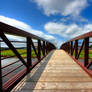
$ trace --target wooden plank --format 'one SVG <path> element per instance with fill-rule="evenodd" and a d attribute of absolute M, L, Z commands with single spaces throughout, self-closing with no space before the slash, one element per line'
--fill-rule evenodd
<path fill-rule="evenodd" d="M 29 90 L 31 91 L 27 90 L 23 90 L 17 91 L 15 92 L 92 92 L 92 89 L 88 90 L 90 89 L 84 89 L 86 90 L 80 89 L 73 89 L 75 90 L 71 89 L 73 90 L 69 89 L 64 89 L 66 90 Z"/>
<path fill-rule="evenodd" d="M 71 57 L 66 54 L 63 50 L 55 50 L 53 54 L 52 51 L 50 56 L 50 54 L 39 64 L 33 69 L 31 73 L 26 76 L 12 91 L 15 92 L 13 91 L 22 92 L 32 92 L 30 91 L 35 92 L 83 92 L 81 91 L 86 92 L 91 92 L 92 90 L 92 80 L 90 76 L 89 78 L 89 76 L 80 66 L 75 63 Z"/>

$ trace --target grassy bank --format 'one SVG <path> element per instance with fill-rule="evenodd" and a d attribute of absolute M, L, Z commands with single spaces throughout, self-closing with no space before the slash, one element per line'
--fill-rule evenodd
<path fill-rule="evenodd" d="M 84 50 L 82 50 L 80 54 L 79 58 L 82 58 L 83 60 L 84 56 Z M 92 58 L 92 50 L 89 50 L 89 57 Z M 75 56 L 75 52 L 74 51 L 73 56 Z M 78 52 L 79 52 L 79 51 L 78 50 Z"/>
<path fill-rule="evenodd" d="M 5 51 L 1 51 L 1 56 L 3 57 L 12 56 L 16 55 L 10 50 L 3 50 Z M 18 53 L 23 55 L 20 56 L 25 57 L 27 56 L 27 50 L 25 49 L 17 49 L 17 51 L 20 52 Z M 32 51 L 31 54 L 32 52 L 32 57 L 36 57 L 34 50 L 32 50 Z M 41 51 L 41 55 L 42 57 L 42 53 Z M 22 54 L 22 53 L 23 53 L 24 54 Z"/>

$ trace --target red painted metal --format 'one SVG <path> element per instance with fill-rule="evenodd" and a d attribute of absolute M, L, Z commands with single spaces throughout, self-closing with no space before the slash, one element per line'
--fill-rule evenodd
<path fill-rule="evenodd" d="M 90 37 L 84 39 L 84 66 L 86 67 L 88 65 L 89 61 L 89 38 Z"/>
<path fill-rule="evenodd" d="M 18 52 L 10 42 L 4 34 L 2 31 L 0 34 L 0 36 L 3 40 L 9 47 L 15 54 L 26 67 L 28 67 L 28 65 L 27 64 Z"/>
<path fill-rule="evenodd" d="M 88 65 L 85 67 L 89 68 L 92 64 L 92 58 L 89 64 L 88 62 Z"/>
<path fill-rule="evenodd" d="M 92 70 L 88 70 L 87 67 L 85 67 L 83 63 L 82 63 L 78 60 L 76 59 L 72 56 L 66 52 L 79 66 L 80 64 L 80 66 L 92 79 Z"/>
<path fill-rule="evenodd" d="M 0 40 L 2 42 L 4 41 L 8 46 L 15 54 L 16 55 L 7 57 L 1 59 L 1 55 L 0 57 L 0 61 L 5 59 L 17 56 L 19 59 L 19 60 L 9 64 L 3 67 L 2 68 L 0 63 L 0 85 L 1 87 L 0 92 L 10 92 L 10 91 L 22 78 L 40 62 L 52 49 L 56 49 L 56 48 L 53 44 L 46 40 L 32 34 L 26 32 L 17 28 L 11 26 L 0 22 L 0 37 L 4 40 L 2 41 Z M 22 66 L 23 66 L 23 65 L 27 67 L 15 75 L 6 82 L 3 85 L 2 82 L 2 77 L 6 77 L 6 76 Z M 19 44 L 20 43 L 26 43 L 27 45 L 27 52 L 25 52 L 21 54 L 18 54 L 20 53 L 16 50 L 18 49 L 14 47 L 11 42 L 13 42 L 14 44 L 14 42 Z M 7 37 L 6 38 L 5 33 L 12 34 L 10 35 L 22 36 L 27 38 L 27 42 L 21 41 L 9 41 Z M 11 70 L 7 72 L 2 75 L 2 69 L 9 67 L 9 66 L 17 63 L 18 62 L 22 62 L 23 64 L 14 68 Z M 32 47 L 38 59 L 37 61 L 33 63 L 31 59 L 32 59 L 31 51 L 31 47 Z M 21 57 L 22 54 L 26 53 L 27 53 L 27 62 L 25 62 L 24 58 Z M 31 40 L 34 39 L 38 40 L 38 46 L 35 46 L 33 41 Z M 42 50 L 43 56 L 42 58 L 41 54 L 41 50 Z M 43 44 L 40 42 L 43 41 Z M 37 50 L 38 47 L 38 52 Z M 0 50 L 1 52 L 1 48 Z"/>
<path fill-rule="evenodd" d="M 11 41 L 9 42 L 16 43 L 26 43 L 26 41 Z M 3 42 L 3 40 L 0 41 L 1 42 Z"/>
<path fill-rule="evenodd" d="M 82 39 L 90 37 L 92 37 L 92 31 L 89 32 L 79 36 L 67 41 L 66 43 L 69 42 Z"/>
<path fill-rule="evenodd" d="M 44 52 L 46 51 L 45 46 L 45 41 L 43 41 L 43 55 L 44 57 L 46 53 Z"/>
<path fill-rule="evenodd" d="M 64 50 L 69 53 L 69 46 L 71 50 L 71 55 L 74 55 L 73 53 L 73 51 L 75 51 L 75 57 L 76 59 L 79 59 L 80 54 L 84 46 L 84 50 L 83 51 L 84 51 L 84 65 L 85 67 L 88 67 L 92 65 L 92 63 L 89 64 L 89 40 L 92 37 L 92 31 L 88 33 L 82 35 L 72 39 L 66 42 L 60 48 Z M 82 46 L 80 46 L 81 47 L 80 50 L 79 50 L 79 46 L 78 47 L 79 43 L 78 42 L 79 40 L 82 40 L 83 38 L 84 42 L 82 43 Z M 75 45 L 73 46 L 73 42 L 75 42 Z M 70 43 L 71 42 L 71 48 L 70 45 L 68 43 Z M 79 51 L 78 51 L 79 50 Z"/>
<path fill-rule="evenodd" d="M 34 61 L 32 65 L 32 67 L 31 65 L 28 71 L 26 68 L 24 69 L 20 72 L 14 76 L 9 80 L 5 83 L 3 85 L 4 91 L 7 92 L 11 91 L 14 86 L 16 86 L 16 84 L 22 80 L 35 66 L 39 63 L 38 59 L 37 61 Z M 43 57 L 39 60 L 41 61 L 44 57 Z"/>
<path fill-rule="evenodd" d="M 39 39 L 38 41 L 38 62 L 40 60 L 41 56 L 41 43 Z"/>
<path fill-rule="evenodd" d="M 38 59 L 38 54 L 34 45 L 33 41 L 31 40 L 32 47 Z"/>
<path fill-rule="evenodd" d="M 80 48 L 79 52 L 77 56 L 77 60 L 78 59 L 80 54 L 82 50 L 84 45 L 84 41 L 83 40 L 82 45 Z"/>
<path fill-rule="evenodd" d="M 78 50 L 78 40 L 75 40 L 75 57 L 77 60 Z"/>
<path fill-rule="evenodd" d="M 2 68 L 1 70 L 2 66 L 1 62 L 2 64 L 1 59 L 1 47 L 0 48 L 0 92 L 4 91 L 3 90 L 2 83 Z M 0 42 L 0 47 L 1 45 L 1 44 Z"/>
<path fill-rule="evenodd" d="M 15 68 L 6 73 L 1 76 L 4 77 L 11 73 L 19 68 L 23 66 L 23 64 L 19 66 L 18 66 Z"/>
<path fill-rule="evenodd" d="M 27 38 L 27 63 L 29 67 L 32 66 L 32 58 L 31 55 L 32 57 L 31 52 L 31 46 L 32 44 L 30 40 L 32 39 L 28 37 Z"/>
<path fill-rule="evenodd" d="M 20 62 L 20 60 L 16 61 L 7 65 L 2 67 L 1 69 L 7 68 L 8 67 L 16 63 Z"/>
<path fill-rule="evenodd" d="M 36 39 L 48 42 L 52 44 L 54 46 L 52 43 L 47 40 L 37 36 L 33 34 L 27 32 L 23 30 L 17 28 L 4 23 L 0 22 L 0 33 L 3 32 L 9 34 L 17 36 L 15 35 L 25 37 L 31 37 L 32 39 Z"/>
<path fill-rule="evenodd" d="M 85 67 L 83 63 L 82 63 L 78 60 L 76 59 L 71 55 L 65 51 L 67 55 L 69 55 L 74 61 L 75 62 L 87 73 L 90 77 L 91 79 L 92 77 L 92 70 L 88 70 L 87 67 Z"/>
<path fill-rule="evenodd" d="M 70 47 L 71 51 L 71 55 L 73 55 L 73 42 L 71 40 L 71 49 Z"/>

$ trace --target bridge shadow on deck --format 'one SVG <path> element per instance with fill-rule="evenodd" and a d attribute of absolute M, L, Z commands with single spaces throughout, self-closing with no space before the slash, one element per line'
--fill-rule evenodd
<path fill-rule="evenodd" d="M 42 83 L 44 81 L 46 77 L 44 75 L 43 79 L 41 79 L 40 78 L 40 77 L 44 70 L 50 59 L 54 52 L 54 50 L 50 52 L 38 65 L 27 75 L 26 76 L 12 91 L 13 92 L 33 92 L 34 89 L 39 79 Z"/>

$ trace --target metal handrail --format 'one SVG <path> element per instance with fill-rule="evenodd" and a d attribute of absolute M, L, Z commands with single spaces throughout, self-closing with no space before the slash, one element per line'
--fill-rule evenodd
<path fill-rule="evenodd" d="M 76 37 L 70 40 L 69 40 L 66 42 L 65 43 L 72 41 L 78 40 L 90 37 L 92 37 L 92 31 L 89 32 L 84 34 Z"/>
<path fill-rule="evenodd" d="M 52 50 L 57 48 L 50 42 L 42 38 L 30 33 L 26 32 L 25 31 L 14 27 L 4 23 L 0 22 L 0 38 L 3 40 L 0 40 L 0 43 L 5 42 L 9 48 L 11 50 L 12 50 L 15 55 L 13 56 L 6 57 L 3 59 L 5 59 L 16 56 L 19 60 L 17 61 L 20 62 L 23 64 L 19 66 L 16 67 L 18 68 L 14 68 L 8 72 L 4 73 L 4 75 L 2 75 L 2 71 L 3 69 L 8 67 L 12 65 L 17 63 L 18 62 L 16 61 L 14 62 L 9 64 L 3 67 L 2 66 L 1 62 L 2 63 L 1 53 L 5 50 L 1 50 L 1 46 L 0 49 L 0 92 L 6 91 L 6 92 L 11 90 L 23 77 L 24 76 L 37 64 Z M 26 62 L 22 56 L 21 56 L 24 52 L 20 54 L 17 50 L 18 49 L 14 47 L 12 43 L 12 42 L 15 43 L 13 42 L 18 43 L 24 43 L 26 44 L 26 48 L 27 52 L 24 53 L 27 53 L 27 60 Z M 6 77 L 6 76 L 22 66 L 24 65 L 25 69 L 24 67 L 24 70 L 18 72 L 20 73 L 14 75 L 16 79 L 16 75 L 17 77 L 16 81 L 15 82 L 14 77 L 9 79 L 8 81 L 3 84 L 2 82 L 3 78 L 1 77 Z M 7 38 L 5 34 L 9 34 L 11 35 L 25 37 L 26 39 L 26 41 L 11 41 Z M 37 60 L 35 64 L 32 63 L 32 57 L 31 50 L 32 46 L 35 53 L 38 60 Z M 39 46 L 35 46 L 33 41 L 31 40 L 34 39 L 38 41 L 37 43 L 38 45 Z M 41 58 L 41 50 L 43 55 Z M 6 89 L 6 85 L 8 85 L 7 87 Z M 38 52 L 36 50 L 37 48 Z M 25 71 L 25 72 L 22 71 L 26 70 Z M 43 41 L 43 45 L 42 43 Z"/>
<path fill-rule="evenodd" d="M 86 68 L 89 68 L 92 65 L 92 62 L 89 62 L 89 44 L 92 43 L 90 40 L 90 39 L 92 37 L 92 31 L 89 32 L 82 35 L 81 35 L 77 37 L 73 38 L 74 39 L 68 40 L 68 41 L 61 45 L 60 49 L 62 49 L 69 53 L 72 56 L 74 55 L 76 60 L 78 60 L 79 59 L 79 57 L 82 50 L 84 51 L 84 65 Z M 81 46 L 79 46 L 80 42 L 78 42 L 79 40 L 83 40 L 83 41 L 81 41 L 82 42 L 82 45 Z M 79 49 L 79 47 L 81 48 Z M 75 50 L 75 53 L 74 53 Z M 84 48 L 84 50 L 83 49 Z M 75 55 L 74 55 L 75 54 Z"/>
<path fill-rule="evenodd" d="M 20 36 L 25 37 L 31 37 L 32 39 L 36 39 L 40 40 L 45 41 L 53 45 L 54 47 L 53 43 L 52 43 L 47 40 L 35 35 L 31 33 L 29 33 L 21 29 L 19 29 L 10 25 L 0 22 L 0 33 L 2 31 L 8 34 Z M 30 29 L 30 31 L 31 31 L 31 30 Z"/>

